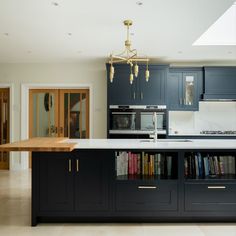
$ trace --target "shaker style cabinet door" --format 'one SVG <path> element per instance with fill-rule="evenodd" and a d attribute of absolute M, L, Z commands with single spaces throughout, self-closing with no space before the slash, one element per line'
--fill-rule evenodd
<path fill-rule="evenodd" d="M 150 76 L 148 82 L 146 81 L 145 76 L 146 67 L 142 67 L 140 70 L 139 77 L 140 86 L 139 87 L 138 95 L 140 99 L 140 104 L 145 105 L 166 105 L 166 82 L 167 68 L 165 67 L 157 66 L 151 65 L 153 66 L 149 66 Z"/>
<path fill-rule="evenodd" d="M 99 150 L 95 150 L 94 152 L 90 150 L 79 150 L 74 153 L 76 170 L 75 175 L 75 211 L 79 214 L 83 212 L 105 212 L 109 210 L 109 184 L 111 180 L 110 172 L 111 170 L 111 166 L 112 152 Z"/>
<path fill-rule="evenodd" d="M 70 153 L 49 152 L 39 154 L 41 155 L 39 162 L 39 168 L 40 174 L 39 179 L 40 187 L 39 185 L 40 193 L 40 204 L 39 210 L 42 212 L 60 212 L 73 211 L 74 207 L 74 199 L 73 195 L 74 191 L 73 178 L 73 171 L 72 169 L 73 161 Z"/>
<path fill-rule="evenodd" d="M 120 65 L 118 66 L 114 65 L 115 70 L 113 82 L 110 82 L 109 75 L 110 68 L 108 64 L 107 69 L 107 87 L 108 93 L 107 91 L 108 97 L 108 104 L 113 105 L 131 105 L 135 103 L 136 96 L 135 86 L 136 88 L 136 82 L 134 78 L 134 80 L 132 86 L 129 79 L 130 75 L 130 67 L 126 65 Z"/>

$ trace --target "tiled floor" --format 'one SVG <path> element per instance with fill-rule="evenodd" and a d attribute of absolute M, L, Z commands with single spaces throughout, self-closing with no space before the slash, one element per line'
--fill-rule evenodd
<path fill-rule="evenodd" d="M 24 236 L 33 235 L 59 236 L 66 235 L 71 236 L 75 235 L 84 236 L 127 236 L 163 236 L 204 236 L 202 235 L 211 236 L 236 236 L 236 224 L 40 224 L 36 227 L 30 227 L 30 189 L 31 175 L 30 171 L 16 172 L 0 171 L 0 236 Z"/>

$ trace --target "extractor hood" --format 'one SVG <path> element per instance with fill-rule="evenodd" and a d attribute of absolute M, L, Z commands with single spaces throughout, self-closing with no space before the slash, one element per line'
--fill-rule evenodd
<path fill-rule="evenodd" d="M 236 101 L 236 67 L 205 67 L 204 70 L 204 84 L 203 101 Z"/>

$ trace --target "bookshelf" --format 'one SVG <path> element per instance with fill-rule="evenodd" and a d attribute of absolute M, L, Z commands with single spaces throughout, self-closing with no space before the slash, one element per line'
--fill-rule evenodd
<path fill-rule="evenodd" d="M 215 180 L 236 180 L 236 170 L 235 166 L 236 160 L 235 162 L 236 155 L 235 153 L 217 152 L 212 152 L 203 151 L 199 152 L 189 152 L 185 153 L 184 160 L 184 175 L 186 180 L 210 180 L 208 181 Z"/>
<path fill-rule="evenodd" d="M 115 151 L 115 160 L 116 180 L 171 180 L 178 179 L 178 152 L 163 152 L 143 151 L 137 152 L 139 151 Z"/>

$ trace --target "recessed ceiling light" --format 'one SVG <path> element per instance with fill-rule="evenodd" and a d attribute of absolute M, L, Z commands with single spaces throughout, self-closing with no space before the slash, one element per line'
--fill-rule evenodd
<path fill-rule="evenodd" d="M 183 52 L 182 51 L 178 51 L 178 54 L 182 54 Z"/>
<path fill-rule="evenodd" d="M 59 3 L 55 2 L 52 2 L 52 5 L 57 6 L 59 6 Z"/>
<path fill-rule="evenodd" d="M 139 6 L 142 6 L 143 4 L 143 2 L 139 1 L 138 1 L 135 3 Z"/>
<path fill-rule="evenodd" d="M 69 31 L 68 36 L 72 36 L 72 32 L 71 34 Z"/>
<path fill-rule="evenodd" d="M 5 36 L 9 36 L 9 33 L 4 33 Z"/>

